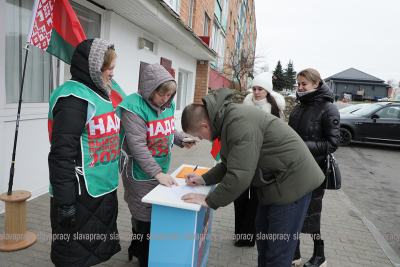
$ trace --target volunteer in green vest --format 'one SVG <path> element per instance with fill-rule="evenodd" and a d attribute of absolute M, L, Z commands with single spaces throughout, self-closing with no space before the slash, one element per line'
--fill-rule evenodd
<path fill-rule="evenodd" d="M 115 237 L 118 233 L 116 221 L 118 210 L 118 203 L 117 196 L 120 123 L 114 109 L 126 95 L 112 78 L 117 56 L 114 49 L 114 44 L 98 38 L 85 40 L 76 47 L 71 62 L 71 72 L 72 78 L 56 89 L 51 95 L 49 102 L 48 130 L 51 147 L 48 159 L 50 178 L 50 200 L 51 208 L 50 215 L 53 238 L 51 248 L 51 260 L 57 266 L 91 266 L 106 261 L 121 250 L 119 242 Z"/>
<path fill-rule="evenodd" d="M 124 198 L 128 205 L 132 216 L 132 230 L 134 238 L 128 250 L 130 261 L 134 255 L 138 259 L 141 267 L 148 267 L 149 241 L 146 236 L 150 232 L 151 210 L 151 204 L 142 203 L 141 199 L 159 184 L 170 186 L 177 183 L 168 173 L 171 156 L 171 149 L 174 143 L 180 147 L 190 148 L 194 143 L 181 142 L 191 140 L 174 129 L 174 116 L 175 104 L 173 100 L 176 93 L 176 82 L 167 70 L 159 64 L 153 64 L 147 66 L 140 75 L 139 91 L 127 97 L 118 106 L 116 110 L 117 115 L 121 120 L 121 132 L 120 136 L 121 146 L 120 170 L 125 191 Z"/>

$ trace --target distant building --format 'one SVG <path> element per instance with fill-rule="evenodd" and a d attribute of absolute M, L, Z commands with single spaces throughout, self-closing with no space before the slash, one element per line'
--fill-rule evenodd
<path fill-rule="evenodd" d="M 354 68 L 350 68 L 346 70 L 324 79 L 335 95 L 339 94 L 342 98 L 344 93 L 351 94 L 355 97 L 358 91 L 364 91 L 364 99 L 368 99 L 373 100 L 377 96 L 383 97 L 387 97 L 388 95 L 389 86 L 382 80 L 373 76 L 358 70 Z"/>

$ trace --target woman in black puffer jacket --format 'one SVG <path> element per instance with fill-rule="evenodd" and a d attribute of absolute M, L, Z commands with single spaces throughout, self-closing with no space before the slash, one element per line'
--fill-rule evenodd
<path fill-rule="evenodd" d="M 94 146 L 111 139 L 116 140 L 112 146 L 118 147 L 119 122 L 116 118 L 114 108 L 125 94 L 112 80 L 116 57 L 113 44 L 105 40 L 96 38 L 82 41 L 76 48 L 73 54 L 71 62 L 71 80 L 66 82 L 55 90 L 52 94 L 49 101 L 49 132 L 51 147 L 48 159 L 51 189 L 50 208 L 50 216 L 52 231 L 51 252 L 51 259 L 56 267 L 87 267 L 107 261 L 115 254 L 121 250 L 117 228 L 118 202 L 116 189 L 118 184 L 118 162 L 108 159 L 109 151 L 113 152 L 110 145 Z M 115 149 L 114 156 L 118 156 Z M 95 164 L 97 158 L 100 163 Z M 89 127 L 98 127 L 94 129 Z"/>
<path fill-rule="evenodd" d="M 334 96 L 331 90 L 321 78 L 319 72 L 314 69 L 305 69 L 297 74 L 298 88 L 297 96 L 300 103 L 294 107 L 290 115 L 289 124 L 300 136 L 305 142 L 320 167 L 323 168 L 324 160 L 328 146 L 331 153 L 335 152 L 339 145 L 340 141 L 340 115 L 335 105 L 333 104 Z M 308 267 L 313 267 L 326 266 L 326 262 L 324 254 L 324 243 L 320 236 L 320 228 L 322 204 L 322 199 L 324 195 L 324 189 L 321 186 L 313 191 L 312 196 L 301 233 L 311 233 L 314 241 L 314 252 L 312 258 L 303 266 Z M 301 261 L 300 253 L 299 242 L 292 262 L 296 265 L 300 265 Z"/>

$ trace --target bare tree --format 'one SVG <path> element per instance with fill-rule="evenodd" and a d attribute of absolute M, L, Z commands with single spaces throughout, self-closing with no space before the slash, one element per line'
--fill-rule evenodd
<path fill-rule="evenodd" d="M 392 88 L 394 89 L 398 87 L 396 86 L 400 86 L 400 82 L 398 82 L 394 79 L 389 79 L 386 83 Z"/>
<path fill-rule="evenodd" d="M 230 78 L 231 82 L 231 89 L 235 88 L 239 90 L 239 91 L 246 90 L 245 86 L 247 82 L 249 75 L 253 75 L 254 71 L 254 67 L 256 62 L 263 58 L 262 56 L 253 54 L 249 54 L 248 52 L 242 51 L 238 53 L 231 53 L 228 63 L 224 65 L 223 72 L 224 76 Z M 268 65 L 263 67 L 269 67 Z"/>

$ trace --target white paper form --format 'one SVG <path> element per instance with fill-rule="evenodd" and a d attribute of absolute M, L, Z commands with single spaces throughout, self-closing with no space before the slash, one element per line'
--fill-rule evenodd
<path fill-rule="evenodd" d="M 176 199 L 181 199 L 182 197 L 183 196 L 189 193 L 199 193 L 198 189 L 195 187 L 188 186 L 187 184 L 180 184 L 179 186 L 173 185 L 169 188 L 168 189 L 169 198 Z"/>

